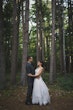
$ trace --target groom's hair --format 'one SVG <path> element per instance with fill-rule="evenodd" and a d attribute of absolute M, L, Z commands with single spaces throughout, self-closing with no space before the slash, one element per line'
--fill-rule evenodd
<path fill-rule="evenodd" d="M 27 59 L 28 62 L 29 60 L 30 59 L 33 57 L 29 56 L 28 56 Z"/>

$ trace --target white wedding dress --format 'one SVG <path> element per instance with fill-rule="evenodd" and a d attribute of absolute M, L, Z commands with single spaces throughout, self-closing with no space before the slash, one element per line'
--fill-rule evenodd
<path fill-rule="evenodd" d="M 46 105 L 46 104 L 50 103 L 50 99 L 49 90 L 42 78 L 41 75 L 39 78 L 35 78 L 34 81 L 33 89 L 32 98 L 32 104 Z M 38 67 L 35 71 L 35 74 L 38 74 L 39 69 Z"/>

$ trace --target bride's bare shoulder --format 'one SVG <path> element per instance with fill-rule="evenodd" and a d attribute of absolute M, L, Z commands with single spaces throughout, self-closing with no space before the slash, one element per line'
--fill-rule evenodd
<path fill-rule="evenodd" d="M 39 68 L 43 71 L 45 69 L 42 67 Z"/>

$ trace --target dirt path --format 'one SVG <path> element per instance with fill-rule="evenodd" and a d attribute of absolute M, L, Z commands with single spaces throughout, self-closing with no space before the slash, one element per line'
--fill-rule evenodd
<path fill-rule="evenodd" d="M 13 89 L 2 91 L 0 93 L 0 110 L 73 110 L 73 93 L 67 92 L 66 94 L 65 92 L 56 90 L 56 91 L 51 90 L 50 92 L 51 94 L 51 104 L 49 104 L 45 106 L 33 105 L 28 105 L 30 106 L 25 105 L 24 101 L 25 103 L 26 90 L 24 88 L 20 87 L 16 88 L 18 89 Z"/>

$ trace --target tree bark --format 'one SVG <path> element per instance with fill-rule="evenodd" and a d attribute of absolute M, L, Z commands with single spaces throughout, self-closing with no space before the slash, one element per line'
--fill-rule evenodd
<path fill-rule="evenodd" d="M 51 46 L 50 59 L 50 72 L 49 79 L 51 84 L 52 84 L 55 78 L 56 72 L 56 57 L 55 50 L 56 52 L 55 43 L 55 6 L 56 0 L 52 0 L 52 35 L 51 42 Z"/>
<path fill-rule="evenodd" d="M 68 0 L 68 19 L 69 31 L 68 29 L 69 35 L 69 51 L 68 49 L 69 53 L 69 56 L 68 54 L 69 60 L 69 70 L 68 68 L 69 72 L 70 73 L 71 73 L 72 63 L 72 43 L 73 31 L 73 22 L 72 24 L 73 19 L 72 8 L 71 0 Z"/>
<path fill-rule="evenodd" d="M 63 0 L 60 0 L 62 1 L 58 4 L 59 6 L 59 17 L 60 15 L 59 20 L 59 34 L 60 38 L 59 36 L 60 44 L 60 60 L 61 72 L 62 74 L 66 74 L 66 66 L 65 53 L 65 42 L 64 29 L 64 20 L 63 16 L 64 18 L 63 11 Z"/>
<path fill-rule="evenodd" d="M 41 51 L 39 50 L 41 50 L 40 46 L 41 48 L 40 41 L 40 36 L 39 23 L 39 0 L 36 0 L 36 4 L 35 2 L 36 8 L 36 21 L 37 33 L 37 43 L 36 47 L 37 51 L 36 56 L 37 54 L 37 60 L 38 62 L 41 58 Z"/>
<path fill-rule="evenodd" d="M 3 0 L 1 0 L 0 3 L 0 89 L 3 89 L 5 86 L 5 64 L 4 51 L 4 44 L 3 39 L 4 41 L 3 36 L 3 12 L 2 8 L 3 4 Z"/>
<path fill-rule="evenodd" d="M 19 31 L 18 27 L 19 29 L 18 22 L 18 18 L 17 11 L 18 1 L 17 0 L 13 0 L 13 30 L 12 43 L 12 51 L 11 55 L 12 53 L 11 60 L 11 83 L 14 84 L 16 83 L 16 77 L 17 69 L 17 65 L 18 51 L 18 41 L 19 37 L 18 32 L 19 34 L 18 29 Z"/>
<path fill-rule="evenodd" d="M 42 10 L 42 0 L 36 0 L 36 17 L 37 31 L 37 61 L 42 60 L 44 60 L 44 37 L 43 24 L 43 20 L 42 13 L 43 15 Z"/>
<path fill-rule="evenodd" d="M 25 83 L 26 81 L 26 65 L 27 59 L 28 45 L 29 33 L 28 34 L 29 28 L 29 0 L 26 0 L 25 3 L 26 3 L 25 7 L 26 5 L 25 10 L 25 22 L 24 19 L 23 10 L 24 12 L 23 7 L 22 5 L 22 15 L 23 29 L 23 49 L 22 62 L 22 67 L 21 80 L 21 84 L 23 85 L 27 84 Z"/>

